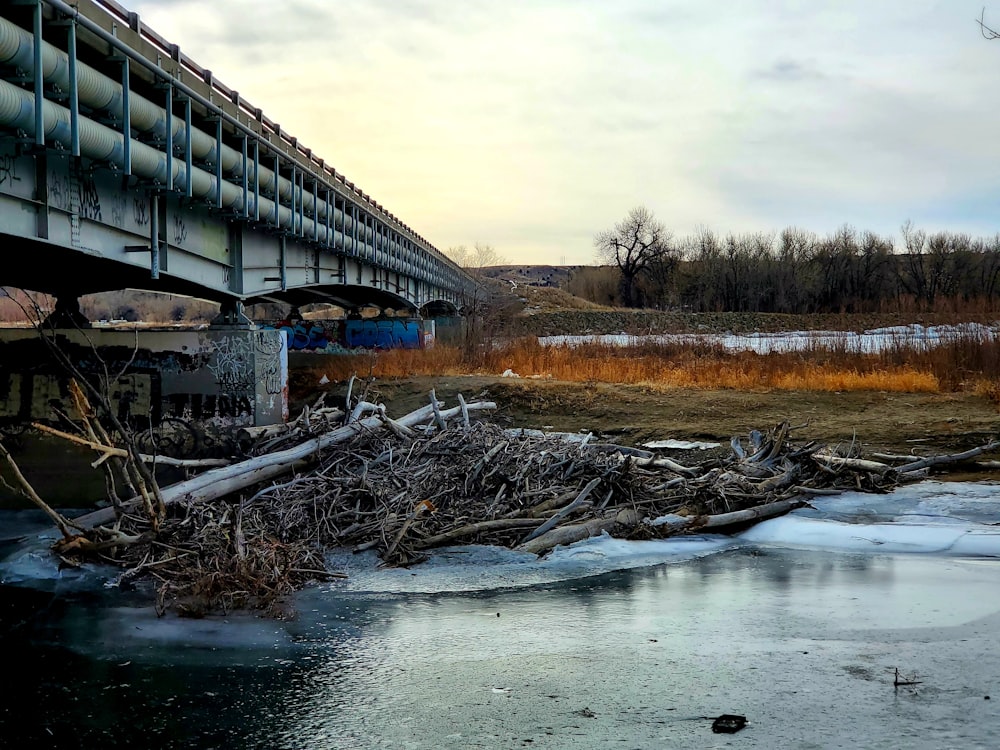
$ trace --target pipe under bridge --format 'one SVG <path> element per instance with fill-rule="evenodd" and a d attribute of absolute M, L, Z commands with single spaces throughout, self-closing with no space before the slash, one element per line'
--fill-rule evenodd
<path fill-rule="evenodd" d="M 113 0 L 11 0 L 3 4 L 0 27 L 0 284 L 49 293 L 68 304 L 81 294 L 129 288 L 189 295 L 222 302 L 225 322 L 242 323 L 241 305 L 264 300 L 299 305 L 326 301 L 349 308 L 369 304 L 385 308 L 456 310 L 475 292 L 476 283 L 432 245 L 243 98 Z"/>

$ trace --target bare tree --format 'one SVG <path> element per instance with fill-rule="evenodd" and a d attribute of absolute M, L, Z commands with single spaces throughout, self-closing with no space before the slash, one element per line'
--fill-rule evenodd
<path fill-rule="evenodd" d="M 477 242 L 471 255 L 471 261 L 469 266 L 475 268 L 482 268 L 507 264 L 508 260 L 491 245 L 484 243 Z"/>
<path fill-rule="evenodd" d="M 675 303 L 673 285 L 677 270 L 680 264 L 680 251 L 671 243 L 665 243 L 662 251 L 652 259 L 642 274 L 640 285 L 644 293 L 644 305 L 660 309 L 666 309 Z"/>
<path fill-rule="evenodd" d="M 925 256 L 927 248 L 927 234 L 922 230 L 917 230 L 909 219 L 904 224 L 901 230 L 906 251 L 900 281 L 904 289 L 911 294 L 916 303 L 920 304 L 928 298 L 928 283 Z"/>
<path fill-rule="evenodd" d="M 637 278 L 654 260 L 663 255 L 671 236 L 662 223 L 656 220 L 652 212 L 644 206 L 637 206 L 629 211 L 625 218 L 616 224 L 613 229 L 596 234 L 594 242 L 598 256 L 607 263 L 618 267 L 621 274 L 621 296 L 623 304 L 629 308 L 635 305 L 635 283 Z"/>
<path fill-rule="evenodd" d="M 445 251 L 446 255 L 457 264 L 467 269 L 478 269 L 493 266 L 508 264 L 507 258 L 498 252 L 493 246 L 486 243 L 477 242 L 471 249 L 464 245 L 452 247 Z"/>
<path fill-rule="evenodd" d="M 458 265 L 464 268 L 468 266 L 470 251 L 468 247 L 464 245 L 460 245 L 451 247 L 444 251 L 444 254 Z"/>

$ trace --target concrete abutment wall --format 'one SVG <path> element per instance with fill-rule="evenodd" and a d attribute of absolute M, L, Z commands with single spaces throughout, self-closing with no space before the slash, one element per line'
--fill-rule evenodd
<path fill-rule="evenodd" d="M 45 333 L 86 376 L 98 378 L 105 372 L 122 373 L 110 384 L 109 396 L 119 415 L 137 429 L 159 426 L 166 419 L 189 421 L 222 429 L 283 423 L 288 414 L 288 367 L 286 339 L 279 330 L 213 328 L 193 330 L 131 330 L 95 329 L 59 329 Z M 25 423 L 31 421 L 58 421 L 58 413 L 74 414 L 68 391 L 69 374 L 55 361 L 38 332 L 32 328 L 0 329 L 0 423 Z"/>

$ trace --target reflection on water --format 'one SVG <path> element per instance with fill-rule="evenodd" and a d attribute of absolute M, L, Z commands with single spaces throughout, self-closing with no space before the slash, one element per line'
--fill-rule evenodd
<path fill-rule="evenodd" d="M 336 585 L 308 590 L 298 600 L 299 618 L 287 624 L 242 617 L 199 621 L 159 620 L 119 592 L 81 591 L 56 599 L 51 592 L 0 588 L 1 628 L 18 686 L 0 704 L 0 736 L 8 747 L 532 748 L 677 747 L 1000 747 L 997 702 L 998 560 L 847 554 L 743 548 L 668 565 L 489 591 L 440 593 L 355 591 Z M 712 734 L 705 717 L 725 712 L 745 714 L 753 724 L 735 738 Z M 891 685 L 893 668 L 918 674 L 924 685 L 896 692 Z"/>

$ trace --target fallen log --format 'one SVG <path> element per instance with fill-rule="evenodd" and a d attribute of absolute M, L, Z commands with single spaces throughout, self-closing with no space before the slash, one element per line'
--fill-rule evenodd
<path fill-rule="evenodd" d="M 126 458 L 130 455 L 127 450 L 80 437 L 51 427 L 40 423 L 32 423 L 32 427 L 40 431 L 91 449 L 103 455 L 92 465 L 97 466 L 109 457 L 117 457 Z M 202 468 L 226 466 L 232 462 L 226 459 L 182 459 L 159 455 L 145 454 L 137 454 L 141 461 L 155 465 L 169 466 L 187 468 Z"/>
<path fill-rule="evenodd" d="M 581 508 L 589 495 L 600 482 L 600 478 L 595 478 L 588 483 L 575 499 L 570 504 L 565 506 L 549 519 L 522 540 L 522 546 L 534 539 L 541 536 L 559 523 L 575 511 Z"/>
<path fill-rule="evenodd" d="M 685 466 L 666 457 L 654 457 L 648 458 L 638 457 L 633 460 L 636 466 L 651 468 L 665 468 L 676 473 L 694 477 L 698 471 L 692 467 Z"/>
<path fill-rule="evenodd" d="M 943 455 L 924 458 L 905 464 L 896 468 L 900 474 L 904 474 L 939 465 L 963 461 L 980 455 L 987 452 L 1000 448 L 1000 441 L 992 441 L 986 445 L 971 449 L 957 454 Z"/>
<path fill-rule="evenodd" d="M 813 454 L 813 460 L 831 467 L 842 467 L 857 471 L 872 472 L 880 474 L 884 474 L 890 471 L 899 471 L 902 467 L 893 467 L 887 464 L 875 461 L 853 458 L 847 458 L 824 452 L 817 452 Z"/>
<path fill-rule="evenodd" d="M 578 493 L 574 490 L 556 496 L 531 507 L 528 512 L 531 516 L 536 517 L 548 515 L 551 511 L 561 507 L 575 498 Z"/>
<path fill-rule="evenodd" d="M 570 544 L 611 531 L 618 527 L 630 529 L 638 525 L 640 520 L 638 513 L 631 509 L 625 509 L 604 517 L 595 518 L 583 523 L 559 527 L 550 531 L 543 535 L 517 546 L 516 551 L 541 555 L 557 546 Z"/>
<path fill-rule="evenodd" d="M 484 521 L 468 524 L 418 541 L 413 547 L 420 550 L 447 545 L 453 541 L 483 533 L 533 527 L 541 524 L 543 519 L 529 518 L 510 518 Z"/>
<path fill-rule="evenodd" d="M 383 561 L 388 561 L 392 559 L 393 554 L 412 524 L 419 518 L 421 514 L 428 511 L 433 512 L 434 508 L 433 504 L 426 500 L 419 502 L 407 518 L 386 550 L 383 554 Z M 400 559 L 406 559 L 404 554 Z M 432 392 L 432 400 L 435 399 Z"/>
<path fill-rule="evenodd" d="M 647 521 L 647 526 L 657 529 L 661 536 L 672 536 L 679 533 L 709 529 L 720 530 L 730 527 L 743 525 L 783 515 L 808 503 L 804 498 L 794 497 L 758 506 L 720 514 L 688 516 L 670 515 Z"/>
<path fill-rule="evenodd" d="M 575 433 L 548 431 L 530 428 L 509 428 L 504 431 L 505 435 L 516 439 L 531 438 L 558 438 L 566 442 L 575 443 L 588 443 L 593 436 L 591 432 L 583 433 Z"/>

